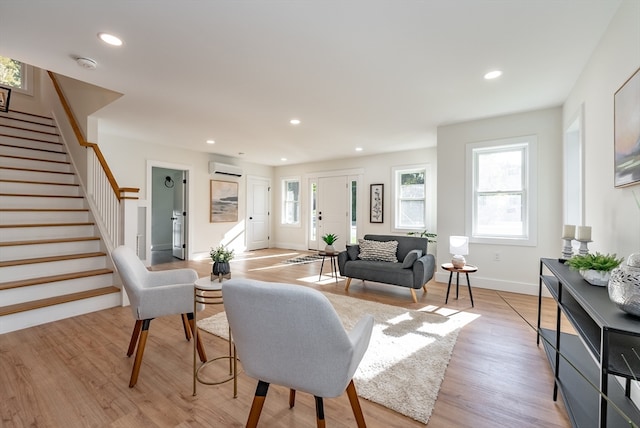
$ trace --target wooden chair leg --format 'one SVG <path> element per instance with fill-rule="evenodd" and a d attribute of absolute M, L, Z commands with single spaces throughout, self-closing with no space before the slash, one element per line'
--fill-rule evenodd
<path fill-rule="evenodd" d="M 345 291 L 348 291 L 352 278 L 350 277 L 348 277 L 346 283 L 345 287 Z"/>
<path fill-rule="evenodd" d="M 197 347 L 198 352 L 201 362 L 206 362 L 207 358 L 206 353 L 201 340 L 201 336 L 202 335 L 198 334 L 196 335 Z M 197 328 L 195 324 L 193 313 L 188 313 L 186 315 L 188 319 L 191 330 L 191 331 L 195 331 L 195 328 Z"/>
<path fill-rule="evenodd" d="M 142 320 L 136 320 L 130 341 L 129 347 L 127 352 L 127 356 L 130 357 L 133 353 L 135 349 L 143 322 Z"/>
<path fill-rule="evenodd" d="M 189 325 L 188 321 L 187 314 L 181 314 L 181 317 L 184 331 L 185 335 L 187 341 L 191 340 L 192 335 L 192 331 Z"/>
<path fill-rule="evenodd" d="M 346 390 L 357 424 L 358 428 L 366 428 L 366 425 L 355 387 L 353 380 L 351 380 Z"/>
<path fill-rule="evenodd" d="M 414 303 L 418 303 L 417 296 L 415 290 L 412 288 L 410 288 L 410 290 L 412 297 Z"/>
<path fill-rule="evenodd" d="M 146 319 L 141 321 L 142 325 L 140 337 L 137 348 L 134 364 L 130 380 L 129 387 L 132 388 L 137 382 L 138 377 L 146 343 L 151 319 Z"/>
<path fill-rule="evenodd" d="M 295 400 L 296 390 L 292 389 L 290 389 L 289 402 L 290 409 L 291 408 L 293 408 L 295 404 Z"/>
<path fill-rule="evenodd" d="M 325 422 L 323 405 L 323 401 L 322 397 L 314 396 L 316 405 L 317 424 L 317 428 L 325 428 Z"/>
<path fill-rule="evenodd" d="M 248 428 L 253 428 L 257 427 L 258 421 L 260 417 L 261 412 L 269 387 L 269 383 L 259 380 L 256 390 L 249 416 L 246 426 Z"/>

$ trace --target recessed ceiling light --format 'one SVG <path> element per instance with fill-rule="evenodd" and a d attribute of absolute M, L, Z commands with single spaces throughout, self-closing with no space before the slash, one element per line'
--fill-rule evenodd
<path fill-rule="evenodd" d="M 298 125 L 302 122 L 298 119 L 291 119 L 290 122 L 290 124 L 294 125 Z"/>
<path fill-rule="evenodd" d="M 363 148 L 361 147 L 356 147 L 355 150 L 356 151 L 361 152 L 359 151 L 363 151 Z"/>
<path fill-rule="evenodd" d="M 215 141 L 210 139 L 211 140 L 206 140 L 206 143 L 209 144 L 215 144 Z"/>
<path fill-rule="evenodd" d="M 281 158 L 281 161 L 287 161 L 287 158 L 283 158 L 285 157 Z"/>
<path fill-rule="evenodd" d="M 121 39 L 111 34 L 105 33 L 98 33 L 98 37 L 103 41 L 108 44 L 114 46 L 121 46 L 123 43 Z"/>
<path fill-rule="evenodd" d="M 489 72 L 484 75 L 484 78 L 488 80 L 494 79 L 499 77 L 502 75 L 502 71 L 498 70 L 494 70 Z"/>

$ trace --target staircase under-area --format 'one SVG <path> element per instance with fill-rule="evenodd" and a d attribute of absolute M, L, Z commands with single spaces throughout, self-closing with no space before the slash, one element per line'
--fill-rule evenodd
<path fill-rule="evenodd" d="M 114 275 L 107 258 L 107 254 L 68 156 L 52 119 L 27 113 L 11 111 L 0 115 L 0 334 L 86 313 L 121 305 L 122 301 L 121 290 L 114 285 Z"/>

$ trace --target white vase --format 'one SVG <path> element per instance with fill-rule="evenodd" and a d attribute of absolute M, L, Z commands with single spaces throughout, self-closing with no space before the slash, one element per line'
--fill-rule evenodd
<path fill-rule="evenodd" d="M 331 245 L 326 245 L 324 251 L 327 253 L 331 253 L 335 252 L 335 250 L 333 246 Z"/>

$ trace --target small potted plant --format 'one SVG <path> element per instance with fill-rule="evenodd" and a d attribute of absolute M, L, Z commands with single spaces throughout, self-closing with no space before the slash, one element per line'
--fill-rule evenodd
<path fill-rule="evenodd" d="M 330 233 L 322 236 L 322 240 L 324 241 L 326 245 L 325 248 L 325 252 L 330 253 L 336 252 L 333 246 L 333 245 L 338 239 L 338 235 Z"/>
<path fill-rule="evenodd" d="M 602 254 L 597 252 L 594 254 L 582 254 L 574 256 L 565 262 L 571 269 L 579 271 L 586 281 L 593 285 L 606 286 L 609 280 L 611 271 L 619 265 L 624 260 L 621 258 L 617 258 L 616 254 Z"/>
<path fill-rule="evenodd" d="M 234 258 L 234 249 L 228 250 L 224 245 L 220 245 L 216 248 L 211 248 L 210 252 L 210 256 L 213 261 L 212 277 L 219 277 L 222 275 L 226 275 L 230 273 L 230 268 L 229 261 Z"/>

